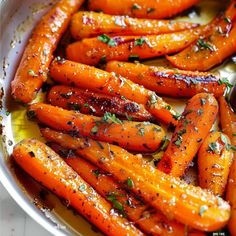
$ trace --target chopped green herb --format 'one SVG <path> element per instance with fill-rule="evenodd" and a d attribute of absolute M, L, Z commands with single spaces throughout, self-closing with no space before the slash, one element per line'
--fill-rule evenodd
<path fill-rule="evenodd" d="M 232 134 L 232 136 L 236 136 L 236 134 Z"/>
<path fill-rule="evenodd" d="M 225 135 L 223 134 L 221 134 L 221 140 L 225 145 L 226 149 L 229 150 L 231 145 L 229 144 L 227 139 Z"/>
<path fill-rule="evenodd" d="M 125 114 L 125 115 L 128 121 L 132 121 L 133 119 L 134 118 L 126 113 Z"/>
<path fill-rule="evenodd" d="M 169 139 L 168 139 L 165 137 L 162 142 L 162 145 L 160 149 L 161 151 L 165 151 L 166 150 L 169 143 L 170 142 Z"/>
<path fill-rule="evenodd" d="M 80 189 L 78 190 L 82 192 L 85 191 L 85 185 L 83 184 L 81 184 L 78 189 Z"/>
<path fill-rule="evenodd" d="M 125 101 L 126 101 L 126 100 L 125 96 L 121 95 L 121 99 Z"/>
<path fill-rule="evenodd" d="M 99 127 L 95 126 L 91 129 L 91 134 L 96 134 L 98 132 L 98 128 Z"/>
<path fill-rule="evenodd" d="M 79 111 L 81 107 L 80 106 L 79 104 L 75 103 L 68 103 L 67 106 L 71 109 L 75 111 Z"/>
<path fill-rule="evenodd" d="M 119 119 L 117 118 L 115 114 L 112 114 L 108 112 L 106 112 L 103 117 L 102 120 L 105 122 L 109 123 L 111 121 L 113 123 L 118 124 L 122 124 L 123 122 Z"/>
<path fill-rule="evenodd" d="M 166 105 L 165 109 L 170 110 L 171 110 L 171 106 L 170 105 Z"/>
<path fill-rule="evenodd" d="M 209 144 L 208 147 L 208 151 L 212 152 L 216 152 L 217 148 L 217 144 L 214 142 L 213 142 Z"/>
<path fill-rule="evenodd" d="M 200 100 L 201 105 L 205 105 L 206 103 L 206 99 L 202 98 Z"/>
<path fill-rule="evenodd" d="M 6 116 L 9 116 L 10 114 L 9 110 L 8 112 L 7 110 L 5 113 Z"/>
<path fill-rule="evenodd" d="M 208 42 L 203 39 L 198 39 L 197 43 L 196 44 L 200 50 L 206 50 L 215 51 L 214 45 L 212 45 L 212 44 Z"/>
<path fill-rule="evenodd" d="M 172 116 L 174 117 L 173 118 L 176 120 L 180 120 L 181 116 L 181 114 L 176 114 Z"/>
<path fill-rule="evenodd" d="M 115 193 L 109 193 L 106 198 L 107 198 L 107 200 L 111 202 L 113 206 L 113 208 L 118 210 L 124 217 L 125 215 L 124 209 L 122 203 L 117 200 L 117 194 Z"/>
<path fill-rule="evenodd" d="M 32 120 L 33 119 L 36 117 L 36 112 L 33 110 L 29 110 L 28 109 L 27 114 L 28 119 Z"/>
<path fill-rule="evenodd" d="M 59 95 L 63 98 L 68 99 L 73 95 L 73 92 L 67 92 L 69 93 L 64 93 L 66 94 L 62 93 Z"/>
<path fill-rule="evenodd" d="M 186 127 L 190 122 L 191 124 L 191 121 L 186 119 L 183 123 L 183 127 Z"/>
<path fill-rule="evenodd" d="M 202 216 L 203 216 L 204 213 L 207 209 L 208 211 L 208 206 L 204 205 L 202 205 L 199 210 L 199 215 Z"/>
<path fill-rule="evenodd" d="M 94 170 L 92 172 L 97 178 L 100 174 L 100 170 L 98 169 Z"/>
<path fill-rule="evenodd" d="M 147 13 L 149 14 L 155 11 L 155 8 L 147 8 Z"/>
<path fill-rule="evenodd" d="M 128 60 L 132 62 L 136 60 L 139 60 L 139 55 L 136 55 L 132 54 L 130 55 Z"/>
<path fill-rule="evenodd" d="M 128 187 L 131 188 L 133 188 L 134 187 L 134 183 L 132 179 L 129 177 L 128 177 L 126 182 Z"/>
<path fill-rule="evenodd" d="M 162 130 L 161 127 L 154 127 L 153 130 L 155 132 L 160 132 Z"/>
<path fill-rule="evenodd" d="M 223 79 L 219 79 L 218 82 L 219 85 L 225 84 L 227 88 L 228 91 L 230 91 L 233 86 L 229 81 L 227 78 L 221 78 Z"/>
<path fill-rule="evenodd" d="M 158 99 L 158 98 L 156 94 L 156 93 L 153 92 L 150 96 L 149 98 L 148 105 L 149 106 L 155 105 L 157 103 Z"/>
<path fill-rule="evenodd" d="M 97 39 L 106 44 L 107 44 L 112 47 L 115 47 L 117 44 L 114 40 L 107 35 L 105 34 L 103 34 L 99 36 L 98 35 Z"/>
<path fill-rule="evenodd" d="M 104 55 L 100 58 L 99 65 L 101 66 L 105 64 L 106 64 L 107 59 L 106 61 L 106 55 Z"/>
<path fill-rule="evenodd" d="M 34 77 L 35 77 L 39 76 L 32 70 L 28 70 L 28 74 Z"/>
<path fill-rule="evenodd" d="M 174 142 L 177 147 L 180 147 L 182 143 L 182 136 L 185 132 L 186 134 L 186 129 L 182 129 L 184 130 L 180 130 L 177 134 L 177 138 L 175 142 Z"/>
<path fill-rule="evenodd" d="M 230 18 L 229 17 L 225 17 L 224 20 L 226 23 L 230 23 L 231 25 L 232 22 Z"/>
<path fill-rule="evenodd" d="M 139 128 L 138 133 L 140 136 L 144 136 L 145 135 L 145 131 L 144 128 Z"/>
<path fill-rule="evenodd" d="M 134 3 L 131 9 L 133 10 L 137 10 L 141 9 L 141 6 L 136 3 Z"/>

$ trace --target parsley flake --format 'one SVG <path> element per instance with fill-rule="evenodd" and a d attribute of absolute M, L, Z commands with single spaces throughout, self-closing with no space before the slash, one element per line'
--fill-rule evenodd
<path fill-rule="evenodd" d="M 114 40 L 107 35 L 105 34 L 103 34 L 99 36 L 98 35 L 97 39 L 106 44 L 107 44 L 112 47 L 115 47 L 117 44 Z"/>

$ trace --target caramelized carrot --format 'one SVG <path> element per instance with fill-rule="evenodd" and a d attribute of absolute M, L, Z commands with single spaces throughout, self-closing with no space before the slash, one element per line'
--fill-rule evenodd
<path fill-rule="evenodd" d="M 152 20 L 131 18 L 127 16 L 114 16 L 101 13 L 81 11 L 73 15 L 71 22 L 70 30 L 73 37 L 77 40 L 83 38 L 87 38 L 97 36 L 102 34 L 117 35 L 149 35 L 153 34 L 156 35 L 166 33 L 176 32 L 197 27 L 199 24 L 186 22 L 169 20 Z"/>
<path fill-rule="evenodd" d="M 161 160 L 158 165 L 158 169 L 173 176 L 179 177 L 183 175 L 188 166 L 193 159 L 202 143 L 208 134 L 215 120 L 218 110 L 218 104 L 216 100 L 213 95 L 205 93 L 200 93 L 191 98 L 188 102 L 186 107 L 176 128 L 173 135 L 171 140 Z"/>
<path fill-rule="evenodd" d="M 231 110 L 224 97 L 219 98 L 220 112 L 220 121 L 223 132 L 226 133 L 229 137 L 233 146 L 236 146 L 236 114 Z M 228 224 L 228 227 L 230 232 L 232 236 L 235 236 L 236 234 L 235 221 L 236 223 L 236 153 L 234 153 L 234 160 L 232 165 L 230 171 L 227 188 L 226 193 L 226 198 L 229 202 L 231 206 L 232 211 L 230 220 Z"/>
<path fill-rule="evenodd" d="M 14 79 L 11 84 L 12 96 L 18 101 L 25 103 L 29 103 L 35 98 L 38 91 L 42 86 L 43 82 L 47 79 L 48 68 L 50 64 L 53 57 L 52 53 L 53 54 L 62 35 L 66 29 L 69 23 L 71 15 L 78 10 L 78 9 L 82 4 L 85 0 L 61 0 L 46 14 L 38 24 L 34 30 L 30 39 L 25 49 L 19 66 L 15 75 Z"/>
<path fill-rule="evenodd" d="M 101 35 L 95 38 L 84 39 L 80 41 L 69 44 L 66 50 L 66 54 L 68 59 L 74 61 L 82 63 L 89 65 L 96 65 L 103 61 L 117 60 L 121 61 L 138 60 L 153 58 L 161 56 L 178 52 L 185 48 L 198 38 L 200 30 L 196 30 L 187 30 L 179 32 L 166 34 L 157 35 L 137 36 L 120 36 L 110 37 L 107 35 Z"/>
<path fill-rule="evenodd" d="M 160 146 L 165 136 L 164 130 L 159 126 L 146 122 L 121 121 L 110 113 L 105 113 L 103 118 L 92 116 L 82 114 L 74 111 L 70 111 L 57 107 L 46 104 L 40 103 L 31 104 L 28 110 L 28 115 L 31 117 L 35 117 L 39 122 L 58 130 L 66 131 L 71 133 L 75 135 L 79 134 L 84 136 L 94 138 L 92 139 L 103 141 L 111 143 L 115 143 L 129 150 L 144 152 L 152 152 L 157 150 Z"/>
<path fill-rule="evenodd" d="M 93 67 L 78 63 L 66 60 L 55 60 L 51 65 L 50 69 L 50 73 L 53 79 L 61 83 L 74 86 L 81 88 L 114 96 L 121 96 L 135 102 L 145 105 L 146 109 L 157 119 L 167 124 L 171 123 L 175 125 L 178 123 L 175 118 L 176 114 L 175 110 L 161 98 L 155 95 L 155 93 L 120 76 L 115 75 L 115 73 L 110 73 Z"/>
<path fill-rule="evenodd" d="M 111 215 L 110 211 L 112 209 L 109 203 L 99 195 L 70 167 L 52 150 L 44 144 L 34 139 L 25 139 L 14 147 L 13 156 L 18 165 L 22 168 L 35 179 L 60 197 L 66 199 L 70 204 L 72 206 L 87 219 L 108 235 L 144 235 L 124 218 L 118 215 Z"/>
<path fill-rule="evenodd" d="M 115 72 L 115 73 L 125 77 L 135 83 L 142 85 L 146 88 L 156 92 L 158 94 L 170 96 L 175 97 L 191 97 L 199 93 L 204 92 L 213 93 L 217 97 L 222 96 L 226 88 L 226 84 L 220 84 L 220 77 L 212 73 L 199 72 L 195 72 L 172 69 L 167 69 L 162 67 L 148 66 L 138 63 L 127 63 L 115 61 L 109 61 L 106 66 L 106 70 L 109 72 Z"/>
<path fill-rule="evenodd" d="M 117 1 L 111 0 L 89 0 L 88 6 L 90 10 L 97 11 L 102 11 L 102 12 L 114 15 L 127 15 L 140 18 L 152 18 L 157 19 L 168 18 L 174 15 L 183 11 L 192 6 L 198 2 L 198 0 L 181 0 L 177 1 L 173 0 L 151 0 L 153 1 L 145 0 L 115 0 Z"/>
<path fill-rule="evenodd" d="M 199 179 L 199 183 L 200 187 L 207 189 L 214 194 L 219 196 L 223 196 L 227 182 L 230 168 L 233 158 L 233 153 L 230 147 L 230 141 L 228 137 L 224 134 L 220 132 L 211 132 L 206 138 L 200 148 L 198 154 L 198 161 Z"/>
<path fill-rule="evenodd" d="M 112 96 L 99 93 L 95 93 L 90 91 L 72 87 L 66 86 L 55 86 L 49 91 L 47 99 L 52 105 L 61 107 L 65 109 L 72 110 L 76 110 L 81 112 L 81 113 L 94 115 L 97 116 L 103 116 L 107 112 L 115 114 L 119 117 L 125 118 L 130 120 L 145 121 L 155 121 L 154 117 L 144 108 L 144 106 L 128 100 L 122 97 Z"/>
<path fill-rule="evenodd" d="M 181 52 L 173 56 L 167 56 L 167 59 L 176 67 L 180 69 L 191 70 L 205 71 L 221 63 L 225 59 L 236 52 L 236 23 L 232 23 L 230 18 L 223 17 L 220 23 L 219 23 L 202 38 L 200 38 L 195 42 Z M 234 14 L 236 17 L 236 8 Z"/>
<path fill-rule="evenodd" d="M 70 166 L 89 184 L 103 197 L 119 208 L 119 212 L 127 216 L 127 218 L 143 231 L 149 235 L 170 235 L 175 236 L 184 235 L 184 225 L 183 225 L 172 220 L 168 220 L 165 216 L 158 212 L 154 210 L 149 206 L 142 201 L 138 199 L 132 194 L 124 190 L 122 185 L 117 183 L 110 175 L 102 171 L 79 156 L 74 154 L 72 154 L 58 145 L 50 144 L 53 150 L 54 150 L 63 157 L 65 157 L 65 162 Z M 132 187 L 132 180 L 130 180 L 125 184 L 127 188 Z"/>
<path fill-rule="evenodd" d="M 126 183 L 128 179 L 132 179 L 133 185 L 129 190 L 132 191 L 137 195 L 141 197 L 154 208 L 161 211 L 166 216 L 197 229 L 207 231 L 217 230 L 224 226 L 227 222 L 230 216 L 230 208 L 227 202 L 200 188 L 187 184 L 179 179 L 166 174 L 153 167 L 141 158 L 132 154 L 117 146 L 101 143 L 99 145 L 94 141 L 87 139 L 86 144 L 84 139 L 77 139 L 65 134 L 56 132 L 49 129 L 43 129 L 42 132 L 44 137 L 49 140 L 57 143 L 66 148 L 76 150 L 76 154 L 83 156 L 85 158 L 105 171 L 110 173 L 118 180 L 124 183 Z"/>

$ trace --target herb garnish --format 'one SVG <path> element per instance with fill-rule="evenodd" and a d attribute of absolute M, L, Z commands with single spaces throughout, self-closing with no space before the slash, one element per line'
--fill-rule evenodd
<path fill-rule="evenodd" d="M 134 183 L 132 179 L 129 177 L 128 177 L 126 182 L 128 187 L 131 188 L 133 188 L 134 187 Z"/>
<path fill-rule="evenodd" d="M 105 112 L 104 116 L 103 116 L 102 120 L 107 123 L 110 123 L 110 121 L 113 123 L 118 124 L 122 124 L 123 122 L 119 119 L 117 118 L 115 114 L 112 114 L 108 112 Z"/>
<path fill-rule="evenodd" d="M 215 51 L 214 45 L 212 45 L 212 44 L 208 42 L 203 39 L 198 39 L 197 44 L 196 42 L 197 47 L 201 50 L 206 50 Z"/>
<path fill-rule="evenodd" d="M 141 9 L 141 6 L 136 3 L 134 3 L 131 9 L 133 10 L 137 10 Z"/>
<path fill-rule="evenodd" d="M 38 77 L 38 75 L 33 71 L 35 70 L 28 70 L 28 74 L 34 77 Z"/>
<path fill-rule="evenodd" d="M 229 81 L 227 78 L 221 78 L 223 79 L 219 79 L 218 82 L 219 85 L 225 84 L 227 88 L 227 91 L 230 91 L 233 86 Z"/>
<path fill-rule="evenodd" d="M 131 62 L 136 61 L 134 60 L 139 60 L 139 55 L 132 54 L 130 55 L 128 60 Z"/>
<path fill-rule="evenodd" d="M 107 35 L 105 34 L 103 34 L 99 36 L 98 35 L 97 39 L 106 44 L 107 44 L 112 47 L 115 47 L 117 44 L 114 40 Z"/>

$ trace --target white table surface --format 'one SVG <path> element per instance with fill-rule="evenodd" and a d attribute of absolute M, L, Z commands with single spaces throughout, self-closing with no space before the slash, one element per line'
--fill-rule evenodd
<path fill-rule="evenodd" d="M 4 188 L 0 182 L 0 235 L 3 236 L 53 236 L 49 233 L 32 219 L 20 208 L 10 196 Z"/>

